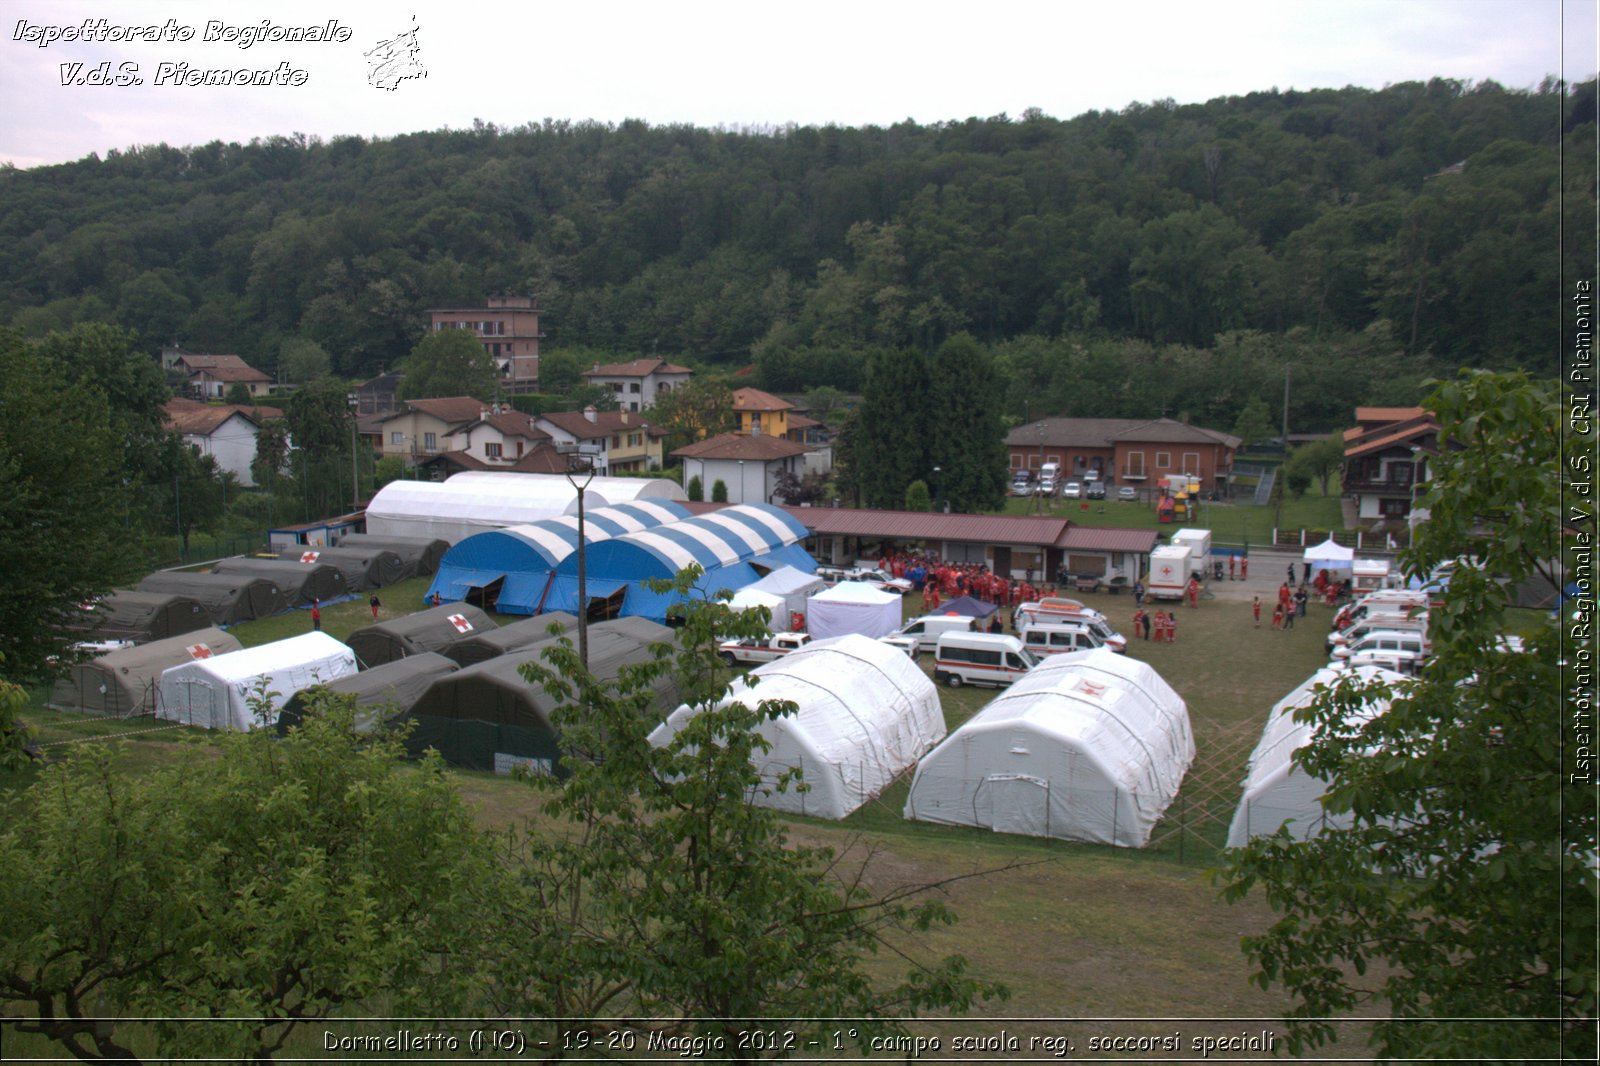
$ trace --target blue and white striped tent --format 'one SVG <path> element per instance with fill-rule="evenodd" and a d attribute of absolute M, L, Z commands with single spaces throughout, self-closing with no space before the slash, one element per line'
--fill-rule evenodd
<path fill-rule="evenodd" d="M 464 538 L 446 552 L 425 598 L 430 600 L 436 591 L 446 603 L 488 597 L 499 613 L 532 615 L 539 612 L 551 574 L 561 562 L 577 552 L 578 522 L 576 515 L 566 515 L 479 533 Z M 690 513 L 678 503 L 664 500 L 639 500 L 585 512 L 585 532 L 591 549 L 597 542 L 682 521 Z"/>
<path fill-rule="evenodd" d="M 693 562 L 706 571 L 696 588 L 711 594 L 723 589 L 738 591 L 777 567 L 788 566 L 813 574 L 817 564 L 799 543 L 807 536 L 806 528 L 779 508 L 757 503 L 736 505 L 669 525 L 611 539 L 591 547 L 586 553 L 588 571 L 586 592 L 590 601 L 620 598 L 616 613 L 664 622 L 676 596 L 655 594 L 643 587 L 643 580 L 670 577 Z M 578 612 L 577 560 L 569 556 L 554 572 L 544 609 Z"/>

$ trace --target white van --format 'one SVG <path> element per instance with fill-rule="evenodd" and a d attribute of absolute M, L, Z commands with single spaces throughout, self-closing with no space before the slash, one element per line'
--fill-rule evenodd
<path fill-rule="evenodd" d="M 1034 654 L 1025 649 L 1018 638 L 1009 635 L 947 632 L 939 637 L 936 647 L 934 670 L 934 680 L 956 688 L 965 683 L 1006 687 L 1040 662 Z"/>
<path fill-rule="evenodd" d="M 968 616 L 948 614 L 932 614 L 920 617 L 906 624 L 893 635 L 915 639 L 917 652 L 935 649 L 940 636 L 947 632 L 982 632 L 977 619 Z"/>
<path fill-rule="evenodd" d="M 1020 634 L 1024 647 L 1038 656 L 1069 652 L 1090 650 L 1104 646 L 1115 652 L 1126 653 L 1126 639 L 1110 630 L 1103 622 L 1087 622 L 1047 625 L 1029 625 L 1024 627 Z"/>
<path fill-rule="evenodd" d="M 1037 601 L 1027 601 L 1018 605 L 1013 612 L 1013 627 L 1019 631 L 1028 624 L 1061 624 L 1097 621 L 1110 625 L 1106 615 L 1076 600 L 1062 597 L 1047 597 Z"/>
<path fill-rule="evenodd" d="M 1409 617 L 1404 615 L 1374 613 L 1354 622 L 1345 628 L 1331 633 L 1325 644 L 1325 651 L 1331 654 L 1339 647 L 1355 643 L 1371 633 L 1383 630 L 1419 633 L 1424 637 L 1425 650 L 1431 651 L 1431 642 L 1426 640 L 1427 626 L 1427 615 L 1425 611 L 1421 615 Z"/>
<path fill-rule="evenodd" d="M 1411 652 L 1420 657 L 1427 653 L 1426 637 L 1422 633 L 1393 630 L 1377 630 L 1367 634 L 1359 640 L 1349 644 L 1336 647 L 1331 654 L 1334 659 L 1349 659 L 1366 652 Z"/>

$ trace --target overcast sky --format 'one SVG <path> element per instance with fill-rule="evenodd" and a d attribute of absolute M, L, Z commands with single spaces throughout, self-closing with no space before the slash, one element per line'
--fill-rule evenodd
<path fill-rule="evenodd" d="M 0 56 L 0 159 L 27 168 L 140 144 L 188 145 L 287 134 L 380 136 L 488 121 L 507 127 L 550 118 L 751 127 L 800 124 L 883 125 L 909 118 L 925 123 L 1038 109 L 1060 118 L 1171 97 L 1182 104 L 1258 90 L 1388 84 L 1437 76 L 1533 89 L 1547 73 L 1580 82 L 1595 75 L 1597 0 L 1142 0 L 1138 2 L 879 0 L 778 5 L 741 0 L 600 0 L 587 4 L 398 2 L 121 2 L 0 0 L 5 35 Z M 45 39 L 100 18 L 112 32 L 147 26 L 193 31 L 190 39 L 124 42 Z M 325 26 L 332 17 L 348 40 L 240 45 L 239 28 Z M 191 70 L 264 70 L 294 85 L 182 86 L 183 63 Z M 213 21 L 235 31 L 234 41 L 204 41 Z M 99 63 L 128 84 L 93 85 Z"/>

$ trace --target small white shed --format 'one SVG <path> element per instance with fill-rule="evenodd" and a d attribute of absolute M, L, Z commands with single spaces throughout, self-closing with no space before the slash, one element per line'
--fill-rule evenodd
<path fill-rule="evenodd" d="M 268 644 L 177 665 L 163 671 L 160 682 L 160 700 L 156 717 L 202 728 L 247 730 L 276 722 L 279 712 L 292 695 L 314 684 L 327 683 L 358 672 L 353 650 L 324 632 L 317 631 Z M 265 689 L 272 712 L 266 722 L 259 721 L 248 703 L 252 696 Z"/>
<path fill-rule="evenodd" d="M 1051 656 L 974 715 L 919 764 L 903 814 L 911 820 L 988 828 L 1003 832 L 1142 848 L 1178 789 L 1196 753 L 1185 702 L 1149 665 L 1103 649 Z"/>
<path fill-rule="evenodd" d="M 1227 847 L 1241 847 L 1254 836 L 1270 835 L 1286 824 L 1295 840 L 1307 840 L 1326 827 L 1343 828 L 1352 822 L 1348 815 L 1329 817 L 1321 805 L 1327 782 L 1311 776 L 1293 762 L 1293 754 L 1310 742 L 1313 725 L 1295 720 L 1295 714 L 1313 701 L 1320 686 L 1333 687 L 1353 677 L 1363 684 L 1378 679 L 1393 685 L 1406 683 L 1405 675 L 1374 667 L 1358 667 L 1345 672 L 1322 668 L 1273 706 L 1259 742 L 1250 757 L 1241 800 L 1230 826 Z M 1382 712 L 1384 706 L 1368 705 L 1357 718 L 1367 718 Z"/>
<path fill-rule="evenodd" d="M 760 700 L 794 701 L 796 713 L 764 723 L 758 730 L 771 746 L 757 767 L 764 785 L 751 800 L 760 806 L 824 818 L 842 819 L 879 794 L 946 735 L 938 692 L 928 676 L 899 650 L 866 637 L 849 635 L 813 643 L 752 671 L 759 679 L 753 687 L 743 676 L 734 683 L 723 703 L 740 702 L 753 709 Z M 652 744 L 664 747 L 696 711 L 686 705 L 680 707 L 649 736 Z M 805 789 L 793 783 L 782 793 L 772 787 L 779 775 L 792 768 L 801 769 Z"/>

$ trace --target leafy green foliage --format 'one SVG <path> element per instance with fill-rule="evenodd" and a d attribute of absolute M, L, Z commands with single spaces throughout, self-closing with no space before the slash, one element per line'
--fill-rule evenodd
<path fill-rule="evenodd" d="M 1291 452 L 1285 465 L 1285 474 L 1291 486 L 1299 485 L 1296 496 L 1302 495 L 1314 477 L 1320 481 L 1323 495 L 1328 495 L 1331 477 L 1341 469 L 1344 456 L 1344 445 L 1341 435 L 1333 434 L 1320 441 L 1298 447 Z"/>
<path fill-rule="evenodd" d="M 281 380 L 299 385 L 315 382 L 331 374 L 332 361 L 327 351 L 319 344 L 305 337 L 294 337 L 284 341 L 279 349 L 277 368 Z"/>
<path fill-rule="evenodd" d="M 853 1018 L 863 1037 L 902 1032 L 901 1019 L 922 1011 L 961 1012 L 977 999 L 1004 992 L 969 976 L 960 957 L 918 966 L 899 980 L 873 981 L 865 964 L 900 929 L 924 929 L 954 921 L 942 904 L 916 900 L 929 885 L 874 897 L 832 851 L 793 843 L 775 813 L 751 801 L 759 790 L 805 787 L 797 772 L 763 783 L 753 759 L 768 748 L 759 726 L 794 711 L 793 704 L 724 702 L 731 673 L 717 658 L 718 641 L 766 632 L 767 612 L 733 612 L 723 602 L 694 599 L 698 568 L 690 567 L 671 582 L 650 582 L 653 592 L 675 591 L 684 598 L 676 649 L 657 647 L 655 661 L 627 669 L 615 684 L 594 679 L 565 638 L 525 675 L 559 698 L 564 774 L 530 779 L 569 831 L 520 841 L 507 855 L 523 889 L 504 902 L 503 921 L 523 950 L 500 960 L 490 999 L 498 1010 L 551 1017 L 616 1016 L 645 1019 L 634 1025 L 671 1034 L 712 1033 L 732 1038 L 749 1029 L 779 1026 L 814 1039 L 831 1018 Z M 657 691 L 669 676 L 694 714 L 672 739 L 657 747 L 648 738 L 661 719 Z M 757 1050 L 751 1057 L 782 1057 L 778 1049 Z"/>
<path fill-rule="evenodd" d="M 906 511 L 924 513 L 931 511 L 933 507 L 927 483 L 919 479 L 911 483 L 906 489 L 903 507 Z"/>
<path fill-rule="evenodd" d="M 651 423 L 669 431 L 669 438 L 663 443 L 666 453 L 708 437 L 732 430 L 735 424 L 733 391 L 725 379 L 714 375 L 697 375 L 686 384 L 658 397 L 650 416 Z"/>
<path fill-rule="evenodd" d="M 726 483 L 721 479 L 716 479 L 713 484 L 711 502 L 724 503 L 728 502 L 728 491 Z"/>
<path fill-rule="evenodd" d="M 399 395 L 405 399 L 469 396 L 485 401 L 494 399 L 500 377 L 493 359 L 471 331 L 446 329 L 428 333 L 411 351 L 401 368 L 403 375 Z"/>
<path fill-rule="evenodd" d="M 25 794 L 13 800 L 0 839 L 0 900 L 9 918 L 0 928 L 0 999 L 27 1008 L 17 1029 L 45 1034 L 79 1057 L 132 1057 L 115 1021 L 96 1023 L 84 1017 L 238 1018 L 206 1024 L 162 1022 L 153 1026 L 158 1055 L 268 1058 L 297 1027 L 378 995 L 390 1009 L 435 1015 L 459 1009 L 467 984 L 448 964 L 450 948 L 471 939 L 469 887 L 483 888 L 495 871 L 483 863 L 469 813 L 434 761 L 404 770 L 397 742 L 351 733 L 355 713 L 347 702 L 324 697 L 300 727 L 280 740 L 266 730 L 223 736 L 217 754 L 194 748 L 179 766 L 143 776 L 120 771 L 110 750 L 94 746 L 47 770 Z"/>
<path fill-rule="evenodd" d="M 42 678 L 74 639 L 64 628 L 79 618 L 80 605 L 106 593 L 131 574 L 138 561 L 127 551 L 123 487 L 121 477 L 127 442 L 115 434 L 116 419 L 103 392 L 87 384 L 71 384 L 63 369 L 11 330 L 0 330 L 0 467 L 0 573 L 5 573 L 5 594 L 0 597 L 0 676 L 21 680 Z"/>
<path fill-rule="evenodd" d="M 1233 425 L 1231 433 L 1240 439 L 1242 447 L 1247 448 L 1252 444 L 1275 435 L 1267 403 L 1259 396 L 1253 396 L 1245 403 Z"/>
<path fill-rule="evenodd" d="M 686 489 L 686 496 L 690 501 L 699 502 L 703 500 L 704 494 L 702 479 L 699 475 L 694 475 L 690 479 Z"/>
<path fill-rule="evenodd" d="M 1262 986 L 1280 984 L 1294 996 L 1291 1050 L 1313 1048 L 1331 1038 L 1330 1016 L 1383 1004 L 1391 1015 L 1373 1025 L 1372 1040 L 1383 1057 L 1593 1058 L 1596 1053 L 1596 815 L 1592 782 L 1572 773 L 1562 656 L 1591 663 L 1588 635 L 1559 634 L 1556 618 L 1511 610 L 1508 591 L 1531 577 L 1554 579 L 1565 527 L 1585 546 L 1594 543 L 1594 515 L 1563 512 L 1558 470 L 1586 471 L 1596 446 L 1595 435 L 1563 431 L 1566 406 L 1553 383 L 1478 372 L 1441 384 L 1427 402 L 1442 426 L 1424 505 L 1430 513 L 1402 561 L 1408 573 L 1427 575 L 1451 565 L 1449 587 L 1429 618 L 1435 655 L 1415 684 L 1345 684 L 1323 694 L 1302 715 L 1314 725 L 1314 739 L 1295 756 L 1306 772 L 1329 781 L 1324 807 L 1354 822 L 1297 844 L 1281 833 L 1232 852 L 1221 877 L 1230 900 L 1259 888 L 1281 917 L 1266 933 L 1243 940 Z M 1388 699 L 1388 709 L 1375 717 L 1355 713 L 1369 699 Z M 1522 638 L 1521 647 L 1505 645 L 1507 633 Z"/>
<path fill-rule="evenodd" d="M 27 706 L 28 700 L 26 691 L 12 682 L 0 680 L 0 770 L 14 771 L 26 765 L 29 759 L 26 751 L 28 730 L 20 718 L 20 712 Z"/>
<path fill-rule="evenodd" d="M 249 406 L 252 402 L 251 395 L 247 386 L 241 382 L 237 382 L 229 387 L 224 398 L 226 403 L 236 405 Z"/>

